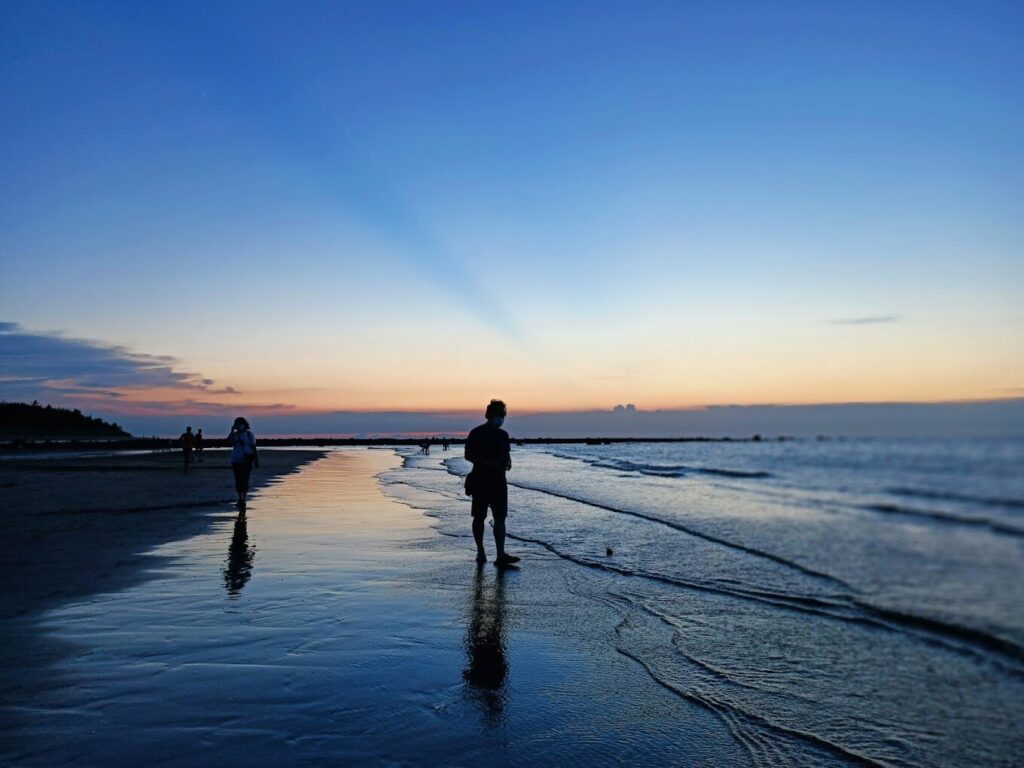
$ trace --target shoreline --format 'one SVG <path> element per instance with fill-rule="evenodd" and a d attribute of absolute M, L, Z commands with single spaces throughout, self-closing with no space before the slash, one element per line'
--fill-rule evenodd
<path fill-rule="evenodd" d="M 140 437 L 138 438 L 101 440 L 76 439 L 12 440 L 0 441 L 0 458 L 27 457 L 32 455 L 65 452 L 70 455 L 96 452 L 105 454 L 126 451 L 180 452 L 178 438 L 166 437 Z M 843 440 L 843 437 L 820 436 L 813 438 L 801 438 L 782 435 L 771 437 L 753 435 L 749 437 L 605 437 L 561 438 L 555 437 L 511 438 L 514 445 L 594 445 L 684 443 L 746 443 L 824 440 Z M 465 437 L 444 437 L 443 432 L 418 437 L 347 438 L 343 437 L 259 437 L 259 448 L 393 447 L 417 447 L 429 442 L 432 447 L 439 447 L 444 439 L 451 445 L 465 445 Z M 204 442 L 205 450 L 229 448 L 228 440 L 207 438 Z"/>
<path fill-rule="evenodd" d="M 32 627 L 34 645 L 20 650 L 3 674 L 5 707 L 14 726 L 0 742 L 0 757 L 24 765 L 94 764 L 415 765 L 629 764 L 639 766 L 682 764 L 749 765 L 749 756 L 717 715 L 662 688 L 616 648 L 623 616 L 613 600 L 580 600 L 580 578 L 593 579 L 539 548 L 521 543 L 522 569 L 477 567 L 468 527 L 453 537 L 410 499 L 387 493 L 382 475 L 401 469 L 402 458 L 392 451 L 342 450 L 328 454 L 254 493 L 247 516 L 209 515 L 209 526 L 150 548 L 146 571 L 58 607 L 48 602 L 42 615 L 1 622 L 0 627 Z"/>
<path fill-rule="evenodd" d="M 6 544 L 0 555 L 0 588 L 6 597 L 0 619 L 31 616 L 66 601 L 133 583 L 150 564 L 139 557 L 151 548 L 210 529 L 218 515 L 231 510 L 234 499 L 231 472 L 223 454 L 214 456 L 184 472 L 179 454 L 153 453 L 122 456 L 85 456 L 33 462 L 0 463 L 0 536 Z M 253 473 L 251 488 L 255 491 L 324 454 L 320 451 L 274 451 L 261 458 L 261 468 Z"/>

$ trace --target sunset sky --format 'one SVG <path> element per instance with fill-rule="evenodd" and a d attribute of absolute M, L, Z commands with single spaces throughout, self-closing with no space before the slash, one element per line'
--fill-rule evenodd
<path fill-rule="evenodd" d="M 102 3 L 4 2 L 0 4 L 0 398 L 72 404 L 103 415 L 291 410 L 471 410 L 500 395 L 522 411 L 606 409 L 628 401 L 645 410 L 728 404 L 994 399 L 1024 396 L 1024 7 L 1019 3 L 764 2 L 526 3 Z"/>

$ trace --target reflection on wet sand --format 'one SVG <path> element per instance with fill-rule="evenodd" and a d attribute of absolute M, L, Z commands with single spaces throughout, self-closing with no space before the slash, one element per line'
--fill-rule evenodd
<path fill-rule="evenodd" d="M 484 574 L 484 568 L 479 566 L 474 577 L 466 639 L 467 666 L 463 673 L 467 686 L 467 693 L 480 707 L 486 723 L 496 725 L 501 723 L 506 696 L 505 685 L 508 672 L 508 666 L 505 653 L 505 628 L 504 624 L 505 604 L 504 586 L 505 570 L 499 569 L 494 572 L 494 579 L 488 584 Z"/>
<path fill-rule="evenodd" d="M 255 548 L 250 545 L 248 540 L 246 515 L 243 507 L 235 520 L 232 538 L 229 548 L 226 566 L 224 570 L 225 585 L 230 596 L 237 596 L 250 579 L 255 555 Z"/>

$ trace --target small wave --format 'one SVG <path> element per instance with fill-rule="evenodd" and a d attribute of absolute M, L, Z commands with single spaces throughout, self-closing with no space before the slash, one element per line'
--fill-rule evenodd
<path fill-rule="evenodd" d="M 760 479 L 773 477 L 771 473 L 760 470 L 750 471 L 711 467 L 680 465 L 669 465 L 642 463 L 633 462 L 625 459 L 596 459 L 570 456 L 563 454 L 551 454 L 557 457 L 581 461 L 595 467 L 659 477 L 684 477 L 689 474 L 699 474 L 723 477 Z"/>
<path fill-rule="evenodd" d="M 646 570 L 632 569 L 609 563 L 599 562 L 564 551 L 547 541 L 517 534 L 507 533 L 508 538 L 538 545 L 557 557 L 580 566 L 628 577 L 645 579 L 681 588 L 754 602 L 779 609 L 809 614 L 825 619 L 850 623 L 877 630 L 901 633 L 945 650 L 997 663 L 1008 674 L 1024 678 L 1024 648 L 1011 640 L 974 628 L 877 605 L 851 595 L 838 596 L 839 603 L 793 594 L 774 593 L 747 589 L 728 588 L 724 585 L 684 579 Z"/>
<path fill-rule="evenodd" d="M 858 598 L 852 598 L 852 604 L 880 619 L 906 629 L 924 630 L 935 635 L 948 637 L 972 645 L 981 647 L 987 650 L 1018 662 L 1024 662 L 1024 648 L 1015 642 L 992 633 L 940 619 L 936 619 L 892 608 L 877 605 Z M 1015 671 L 1020 674 L 1019 668 Z"/>
<path fill-rule="evenodd" d="M 850 585 L 836 577 L 800 564 L 773 553 L 758 549 L 694 529 L 681 523 L 632 510 L 623 509 L 591 501 L 543 488 L 514 482 L 509 485 L 519 488 L 545 494 L 611 512 L 650 521 L 716 544 L 769 560 L 802 573 L 807 576 L 828 581 L 847 590 L 851 589 Z"/>
<path fill-rule="evenodd" d="M 745 471 L 714 468 L 702 467 L 692 470 L 699 473 L 724 477 L 741 478 L 770 478 L 774 476 L 766 471 Z"/>
<path fill-rule="evenodd" d="M 986 528 L 999 533 L 1020 537 L 1024 537 L 1024 529 L 1009 525 L 987 518 L 978 518 L 967 516 L 890 504 L 869 504 L 860 507 L 867 510 L 884 514 L 901 515 L 952 524 Z"/>
<path fill-rule="evenodd" d="M 1024 500 L 1000 497 L 992 497 L 976 495 L 933 491 L 902 487 L 887 488 L 888 494 L 934 500 L 942 500 L 1001 507 L 1016 509 L 1024 509 Z"/>
<path fill-rule="evenodd" d="M 765 761 L 760 759 L 749 727 L 761 728 L 786 740 L 790 739 L 809 745 L 845 762 L 876 768 L 885 768 L 889 763 L 874 759 L 850 747 L 839 744 L 820 734 L 794 728 L 774 721 L 766 715 L 740 706 L 735 702 L 726 702 L 717 697 L 711 697 L 694 690 L 682 687 L 658 673 L 650 661 L 628 646 L 623 630 L 629 623 L 628 613 L 615 628 L 618 641 L 616 649 L 620 654 L 635 661 L 656 683 L 676 695 L 704 707 L 716 715 L 732 729 L 739 724 L 736 720 L 746 724 L 743 736 L 733 731 L 757 765 Z M 635 607 L 673 626 L 666 616 L 641 603 Z M 689 655 L 680 654 L 682 658 L 705 669 L 711 669 Z M 767 764 L 774 764 L 775 760 L 769 760 Z M 678 645 L 672 644 L 679 652 Z"/>

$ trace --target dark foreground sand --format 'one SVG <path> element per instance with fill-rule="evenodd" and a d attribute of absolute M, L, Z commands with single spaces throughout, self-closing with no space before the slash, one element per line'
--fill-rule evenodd
<path fill-rule="evenodd" d="M 4 589 L 20 592 L 4 609 L 0 634 L 9 662 L 0 672 L 0 763 L 24 766 L 90 765 L 203 766 L 372 765 L 389 766 L 504 765 L 749 765 L 748 755 L 716 716 L 658 686 L 638 664 L 615 650 L 617 633 L 625 630 L 613 598 L 597 602 L 579 597 L 580 572 L 540 548 L 517 543 L 524 567 L 507 571 L 475 566 L 467 516 L 466 535 L 439 535 L 433 519 L 383 493 L 376 476 L 401 464 L 392 451 L 355 449 L 333 452 L 255 493 L 244 518 L 217 500 L 231 477 L 213 466 L 185 477 L 159 457 L 123 460 L 133 471 L 99 459 L 67 474 L 22 468 L 0 474 L 5 499 L 17 499 L 30 522 L 3 522 L 20 539 L 4 549 Z M 309 454 L 267 454 L 261 480 L 301 463 Z"/>
<path fill-rule="evenodd" d="M 179 452 L 161 452 L 130 455 L 0 461 L 0 592 L 3 596 L 0 618 L 23 616 L 96 591 L 108 591 L 138 581 L 143 567 L 153 564 L 136 556 L 156 545 L 201 532 L 212 524 L 211 511 L 229 509 L 234 499 L 233 478 L 225 451 L 205 451 L 204 460 L 185 473 Z M 253 490 L 324 454 L 315 450 L 262 451 L 260 468 L 253 471 Z"/>

